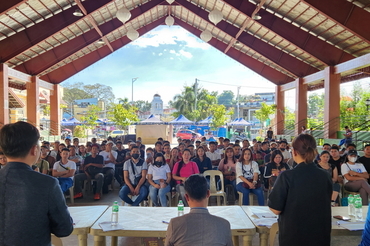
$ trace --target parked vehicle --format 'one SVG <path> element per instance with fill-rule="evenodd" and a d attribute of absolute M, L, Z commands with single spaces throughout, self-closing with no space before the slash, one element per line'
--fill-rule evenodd
<path fill-rule="evenodd" d="M 185 129 L 181 129 L 179 130 L 178 130 L 176 134 L 176 138 L 186 139 L 195 140 L 199 139 L 203 136 L 202 135 L 191 130 Z"/>
<path fill-rule="evenodd" d="M 124 131 L 122 130 L 114 130 L 110 133 L 109 137 L 110 136 L 113 138 L 119 137 L 123 135 L 124 135 Z"/>

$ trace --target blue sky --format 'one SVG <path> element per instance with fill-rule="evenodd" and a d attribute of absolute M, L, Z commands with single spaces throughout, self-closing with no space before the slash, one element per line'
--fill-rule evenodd
<path fill-rule="evenodd" d="M 211 91 L 216 91 L 220 93 L 224 90 L 231 90 L 236 94 L 237 86 L 224 85 L 202 82 L 203 81 L 244 86 L 240 90 L 241 95 L 249 95 L 258 92 L 274 92 L 276 88 L 273 84 L 226 55 L 204 42 L 200 39 L 178 26 L 160 26 L 142 37 L 116 51 L 65 81 L 62 85 L 67 82 L 82 82 L 86 84 L 99 83 L 111 86 L 116 98 L 128 97 L 131 101 L 131 78 L 140 77 L 134 84 L 134 100 L 146 100 L 151 101 L 155 92 L 160 94 L 165 104 L 181 91 L 184 85 L 190 85 L 195 82 L 195 78 L 200 79 L 200 86 Z"/>
<path fill-rule="evenodd" d="M 116 98 L 122 98 L 126 97 L 131 101 L 131 84 L 132 78 L 140 77 L 134 84 L 134 100 L 146 100 L 150 102 L 156 93 L 160 94 L 165 105 L 177 94 L 181 93 L 183 86 L 193 84 L 196 78 L 200 80 L 200 86 L 210 91 L 217 91 L 221 94 L 223 90 L 232 90 L 236 96 L 237 86 L 241 86 L 240 95 L 249 95 L 259 92 L 275 92 L 275 85 L 211 46 L 179 26 L 159 26 L 148 33 L 73 76 L 61 84 L 73 82 L 81 82 L 88 84 L 101 83 L 112 87 Z M 285 92 L 285 105 L 294 111 L 295 105 L 295 89 Z M 353 82 L 341 85 L 342 94 L 347 94 L 351 91 Z M 364 86 L 368 86 L 369 79 L 359 81 Z M 310 93 L 323 93 L 323 89 L 321 89 Z M 228 84 L 221 85 L 215 83 Z"/>

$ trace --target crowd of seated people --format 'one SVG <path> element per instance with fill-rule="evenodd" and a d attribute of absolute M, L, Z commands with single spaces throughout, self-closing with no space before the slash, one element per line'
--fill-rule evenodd
<path fill-rule="evenodd" d="M 177 193 L 186 205 L 184 182 L 191 174 L 201 174 L 208 170 L 219 170 L 223 175 L 224 188 L 229 184 L 238 200 L 237 190 L 243 194 L 242 205 L 249 205 L 249 193 L 255 194 L 259 205 L 264 205 L 265 193 L 273 188 L 275 182 L 280 173 L 294 168 L 297 164 L 292 160 L 288 142 L 284 139 L 279 141 L 266 138 L 263 142 L 253 139 L 251 144 L 247 139 L 231 143 L 229 139 L 220 137 L 217 142 L 195 141 L 194 146 L 190 140 L 178 139 L 178 145 L 172 148 L 170 142 L 159 138 L 153 148 L 147 148 L 139 141 L 130 141 L 126 148 L 119 139 L 115 142 L 110 138 L 99 143 L 94 138 L 85 145 L 80 145 L 78 139 L 65 139 L 65 143 L 55 142 L 52 150 L 49 142 L 43 141 L 41 148 L 41 155 L 34 168 L 41 173 L 48 174 L 58 178 L 61 188 L 65 192 L 74 184 L 74 199 L 82 198 L 84 181 L 88 180 L 93 182 L 94 200 L 101 200 L 101 194 L 109 193 L 113 186 L 112 181 L 117 181 L 120 187 L 119 197 L 128 204 L 136 206 L 151 199 L 153 206 L 167 206 L 168 192 L 173 196 Z M 338 205 L 342 185 L 346 191 L 359 192 L 362 198 L 363 204 L 367 205 L 370 192 L 369 180 L 370 160 L 370 145 L 366 145 L 364 149 L 364 156 L 359 157 L 354 144 L 350 143 L 341 151 L 337 145 L 323 144 L 323 153 L 318 153 L 316 160 L 317 166 L 328 172 L 332 178 L 333 184 L 332 206 Z M 0 169 L 6 164 L 6 157 L 0 153 Z"/>

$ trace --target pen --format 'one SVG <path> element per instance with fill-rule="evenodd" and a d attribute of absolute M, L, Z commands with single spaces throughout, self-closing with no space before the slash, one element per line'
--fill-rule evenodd
<path fill-rule="evenodd" d="M 162 221 L 162 223 L 168 224 L 170 223 L 166 221 Z"/>

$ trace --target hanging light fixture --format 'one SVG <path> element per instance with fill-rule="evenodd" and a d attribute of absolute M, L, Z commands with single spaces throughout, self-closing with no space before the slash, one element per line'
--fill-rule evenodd
<path fill-rule="evenodd" d="M 206 30 L 204 31 L 200 34 L 200 38 L 205 42 L 209 42 L 212 38 L 212 35 L 210 31 Z"/>
<path fill-rule="evenodd" d="M 170 15 L 168 16 L 167 16 L 165 20 L 165 24 L 170 27 L 170 26 L 174 25 L 175 19 Z"/>
<path fill-rule="evenodd" d="M 223 19 L 223 15 L 222 12 L 216 9 L 215 9 L 211 11 L 208 16 L 209 20 L 216 25 Z"/>
<path fill-rule="evenodd" d="M 129 10 L 127 8 L 123 7 L 117 11 L 116 16 L 122 23 L 124 23 L 130 19 L 131 18 L 131 14 Z"/>
<path fill-rule="evenodd" d="M 105 44 L 105 42 L 101 39 L 100 39 L 96 42 L 99 44 Z"/>
<path fill-rule="evenodd" d="M 171 4 L 176 0 L 165 0 L 170 4 Z"/>
<path fill-rule="evenodd" d="M 135 30 L 132 28 L 130 28 L 127 33 L 128 34 L 126 34 L 129 39 L 133 41 L 137 39 L 139 36 L 139 32 Z"/>
<path fill-rule="evenodd" d="M 83 14 L 80 9 L 76 9 L 73 14 L 75 16 L 79 17 L 83 16 Z"/>
<path fill-rule="evenodd" d="M 257 20 L 263 19 L 262 18 L 259 13 L 254 13 L 256 14 L 252 15 L 252 19 Z"/>

